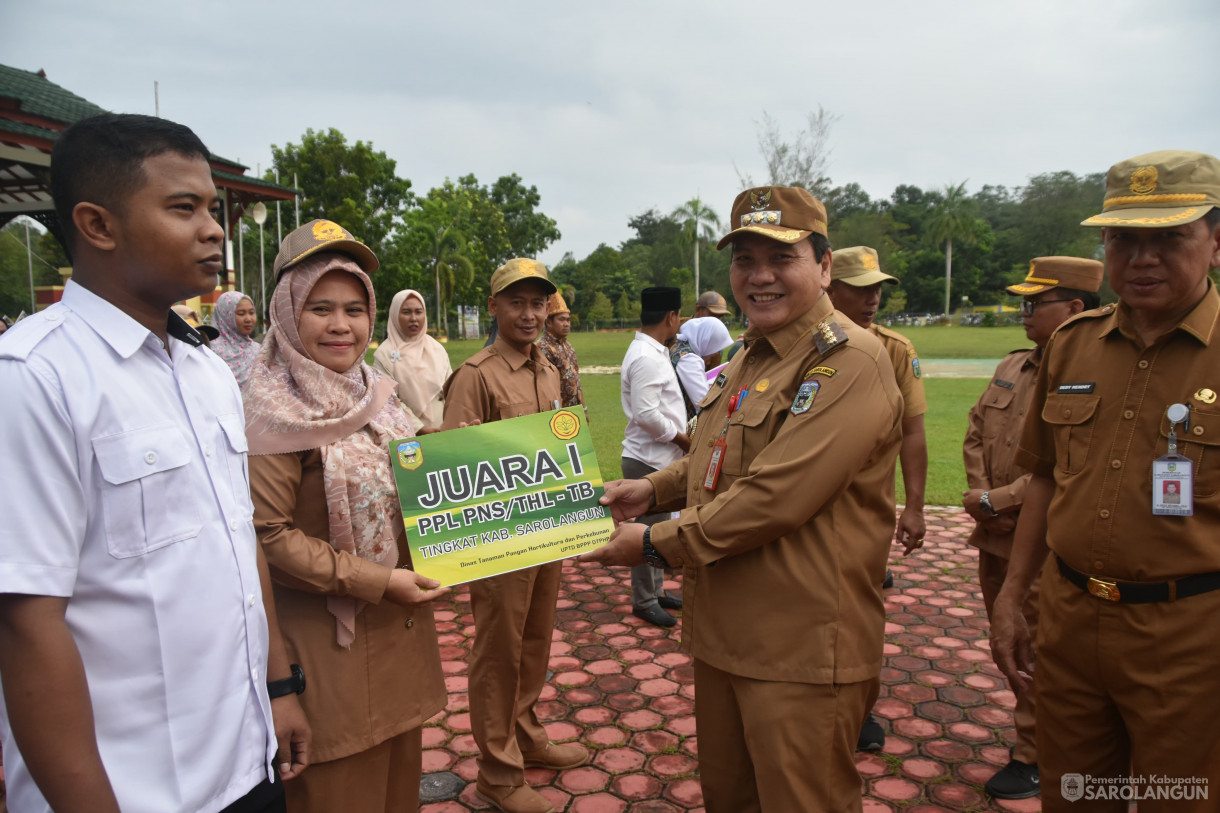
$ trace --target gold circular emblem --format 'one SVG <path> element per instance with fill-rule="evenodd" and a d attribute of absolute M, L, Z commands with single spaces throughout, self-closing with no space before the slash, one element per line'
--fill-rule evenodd
<path fill-rule="evenodd" d="M 526 276 L 532 276 L 537 274 L 535 263 L 530 260 L 523 260 L 518 264 L 518 269 L 520 273 Z"/>
<path fill-rule="evenodd" d="M 758 392 L 765 392 L 768 388 L 770 383 L 768 379 L 765 378 L 756 384 L 755 389 Z"/>
<path fill-rule="evenodd" d="M 766 219 L 769 224 L 774 224 L 778 223 L 779 218 L 779 214 L 776 212 L 766 212 Z"/>
<path fill-rule="evenodd" d="M 867 270 L 879 270 L 879 266 L 876 257 L 866 252 L 863 255 L 862 265 Z"/>
<path fill-rule="evenodd" d="M 1217 393 L 1209 388 L 1201 388 L 1194 394 L 1194 398 L 1202 403 L 1210 405 L 1216 401 L 1217 397 Z"/>
<path fill-rule="evenodd" d="M 580 423 L 578 417 L 572 413 L 567 411 L 560 411 L 553 416 L 550 422 L 550 428 L 553 434 L 560 440 L 568 440 L 574 437 L 579 433 L 580 427 Z"/>
<path fill-rule="evenodd" d="M 345 235 L 343 229 L 338 224 L 328 220 L 321 220 L 314 224 L 312 231 L 315 239 L 323 241 L 329 241 L 345 239 Z"/>
<path fill-rule="evenodd" d="M 1129 188 L 1133 193 L 1142 195 L 1151 193 L 1157 188 L 1158 174 L 1158 169 L 1154 166 L 1144 166 L 1133 171 Z"/>

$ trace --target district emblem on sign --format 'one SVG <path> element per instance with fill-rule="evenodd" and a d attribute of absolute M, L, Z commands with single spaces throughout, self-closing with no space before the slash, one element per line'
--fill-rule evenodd
<path fill-rule="evenodd" d="M 791 407 L 791 413 L 795 415 L 804 413 L 809 410 L 820 387 L 820 383 L 815 380 L 809 380 L 802 383 L 795 397 Z"/>
<path fill-rule="evenodd" d="M 416 470 L 423 464 L 424 458 L 420 443 L 417 441 L 412 440 L 400 443 L 397 450 L 399 462 L 403 469 L 410 471 Z"/>
<path fill-rule="evenodd" d="M 580 427 L 579 420 L 573 413 L 566 411 L 559 411 L 552 418 L 550 422 L 550 428 L 553 434 L 560 440 L 569 440 L 577 435 Z"/>

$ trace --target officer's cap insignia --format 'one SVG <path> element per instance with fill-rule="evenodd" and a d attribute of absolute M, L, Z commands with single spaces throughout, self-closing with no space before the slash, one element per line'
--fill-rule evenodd
<path fill-rule="evenodd" d="M 773 190 L 767 189 L 765 192 L 761 191 L 751 191 L 749 196 L 751 206 L 755 211 L 764 209 L 768 206 L 772 198 Z"/>
<path fill-rule="evenodd" d="M 879 270 L 878 262 L 876 257 L 870 253 L 864 252 L 861 257 L 862 265 L 866 270 Z"/>
<path fill-rule="evenodd" d="M 1131 181 L 1129 188 L 1134 193 L 1140 195 L 1146 195 L 1156 190 L 1158 179 L 1158 169 L 1154 166 L 1144 166 L 1136 169 L 1132 172 Z"/>

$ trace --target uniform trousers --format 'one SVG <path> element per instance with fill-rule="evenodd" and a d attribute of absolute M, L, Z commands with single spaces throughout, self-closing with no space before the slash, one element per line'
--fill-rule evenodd
<path fill-rule="evenodd" d="M 480 750 L 479 773 L 487 784 L 516 787 L 525 783 L 522 752 L 546 747 L 549 738 L 534 709 L 545 683 L 556 616 L 556 605 L 562 562 L 551 563 L 483 579 L 469 585 L 476 630 L 470 663 L 469 696 L 473 736 Z"/>
<path fill-rule="evenodd" d="M 310 764 L 301 775 L 285 784 L 288 813 L 334 813 L 338 811 L 357 813 L 414 813 L 419 809 L 422 749 L 422 728 L 415 728 L 353 755 L 325 762 Z M 410 686 L 404 686 L 403 691 L 410 691 Z"/>
<path fill-rule="evenodd" d="M 1043 810 L 1047 813 L 1127 813 L 1129 802 L 1120 799 L 1067 801 L 1061 793 L 1064 774 L 1112 778 L 1168 777 L 1206 779 L 1209 799 L 1145 800 L 1138 801 L 1139 813 L 1199 813 L 1220 810 L 1220 648 L 1217 644 L 1217 620 L 1220 616 L 1220 590 L 1165 603 L 1125 604 L 1100 600 L 1064 579 L 1052 557 L 1043 568 L 1035 676 L 1038 697 L 1037 731 Z"/>
<path fill-rule="evenodd" d="M 641 610 L 658 604 L 659 599 L 665 594 L 663 586 L 664 569 L 648 563 L 645 563 L 631 567 L 632 606 Z M 621 460 L 624 479 L 640 479 L 659 470 L 640 461 L 624 456 Z M 674 515 L 668 511 L 642 515 L 636 521 L 650 526 L 669 519 Z"/>
<path fill-rule="evenodd" d="M 1014 724 L 1017 739 L 1012 750 L 1012 757 L 1026 764 L 1034 765 L 1038 763 L 1035 727 L 1036 690 L 1016 693 L 1016 705 L 1014 711 Z M 1005 580 L 1009 561 L 1006 557 L 979 550 L 979 580 L 988 619 L 992 618 L 996 598 Z M 1036 580 L 1022 607 L 1023 614 L 1032 634 L 1036 634 L 1038 617 L 1038 583 Z"/>
<path fill-rule="evenodd" d="M 878 696 L 879 678 L 848 684 L 813 684 L 758 680 L 727 673 L 697 659 L 694 663 L 700 779 L 707 813 L 842 813 L 862 810 L 862 782 L 855 765 L 855 751 L 861 723 Z"/>

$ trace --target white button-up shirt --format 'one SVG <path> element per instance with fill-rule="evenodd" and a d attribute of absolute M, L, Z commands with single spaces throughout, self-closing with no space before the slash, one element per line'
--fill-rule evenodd
<path fill-rule="evenodd" d="M 623 455 L 660 470 L 682 457 L 683 451 L 671 440 L 686 427 L 686 415 L 683 397 L 667 348 L 646 334 L 637 332 L 625 355 L 621 370 L 621 406 L 628 419 L 623 446 Z"/>
<path fill-rule="evenodd" d="M 65 618 L 80 652 L 88 680 L 100 755 L 123 812 L 220 811 L 269 776 L 276 746 L 266 690 L 267 623 L 262 604 L 246 464 L 246 443 L 241 399 L 230 370 L 175 316 L 167 349 L 150 331 L 82 286 L 69 281 L 62 302 L 18 323 L 0 341 L 0 508 L 0 593 L 69 597 Z M 49 811 L 5 723 L 3 750 L 10 810 Z"/>

